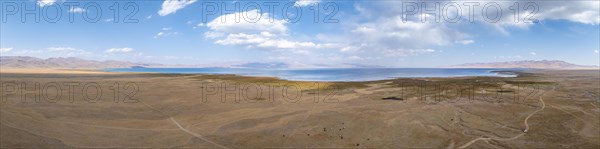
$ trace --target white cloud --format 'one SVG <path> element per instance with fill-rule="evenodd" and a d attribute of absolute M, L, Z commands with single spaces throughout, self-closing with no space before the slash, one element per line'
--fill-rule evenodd
<path fill-rule="evenodd" d="M 534 56 L 538 54 L 535 52 L 529 52 L 531 53 L 529 54 Z"/>
<path fill-rule="evenodd" d="M 152 38 L 158 38 L 166 34 L 163 32 L 159 32 Z"/>
<path fill-rule="evenodd" d="M 83 50 L 75 48 L 69 47 L 50 47 L 46 49 L 51 52 L 62 52 L 77 51 L 83 51 Z"/>
<path fill-rule="evenodd" d="M 558 1 L 556 2 L 539 2 L 540 7 L 540 11 L 537 18 L 542 19 L 561 19 L 587 24 L 592 24 L 596 25 L 600 24 L 600 12 L 598 11 L 600 8 L 600 1 Z"/>
<path fill-rule="evenodd" d="M 459 41 L 455 41 L 455 43 L 463 44 L 464 45 L 468 45 L 476 42 L 473 40 L 457 40 Z"/>
<path fill-rule="evenodd" d="M 565 20 L 585 24 L 596 25 L 600 24 L 600 12 L 598 11 L 600 8 L 600 1 L 539 1 L 534 3 L 538 8 L 537 12 L 532 14 L 530 11 L 521 11 L 518 15 L 520 20 L 515 20 L 513 15 L 502 15 L 502 18 L 497 23 L 486 23 L 495 28 L 499 32 L 506 35 L 510 34 L 506 28 L 511 28 L 527 29 L 536 23 L 545 21 L 546 20 Z M 515 2 L 511 1 L 504 1 L 502 2 L 498 2 L 503 9 L 507 9 L 512 8 Z M 525 7 L 527 1 L 518 1 L 521 7 Z M 485 22 L 482 15 L 475 15 L 481 17 L 477 19 L 481 22 Z M 526 16 L 533 16 L 531 21 L 526 19 Z M 482 2 L 483 5 L 490 2 Z M 463 10 L 463 15 L 465 12 L 467 10 Z M 508 11 L 512 13 L 512 11 L 508 10 Z"/>
<path fill-rule="evenodd" d="M 200 28 L 206 26 L 206 24 L 204 23 L 199 23 L 191 28 L 195 29 Z M 188 24 L 193 24 L 193 22 L 189 21 L 188 20 Z"/>
<path fill-rule="evenodd" d="M 161 16 L 165 16 L 174 13 L 176 13 L 176 11 L 185 7 L 191 4 L 196 2 L 198 0 L 165 0 L 162 5 L 162 7 L 159 11 L 158 14 Z"/>
<path fill-rule="evenodd" d="M 163 31 L 159 32 L 152 38 L 158 38 L 168 36 L 180 34 L 177 32 L 161 32 Z"/>
<path fill-rule="evenodd" d="M 520 55 L 515 55 L 513 56 L 499 56 L 493 58 L 495 59 L 520 59 L 523 57 Z"/>
<path fill-rule="evenodd" d="M 350 32 L 334 35 L 318 34 L 315 39 L 309 36 L 293 34 L 295 36 L 290 36 L 286 21 L 282 19 L 273 18 L 267 13 L 262 13 L 257 10 L 251 10 L 246 12 L 240 12 L 236 14 L 229 14 L 220 16 L 213 20 L 205 24 L 209 30 L 203 34 L 205 38 L 215 40 L 214 44 L 232 46 L 238 46 L 250 49 L 259 49 L 280 51 L 282 55 L 289 58 L 288 60 L 318 61 L 329 60 L 333 61 L 340 60 L 381 60 L 385 57 L 394 56 L 413 56 L 436 52 L 436 50 L 431 49 L 429 45 L 445 45 L 456 41 L 463 40 L 468 36 L 464 34 L 451 30 L 443 24 L 435 23 L 422 23 L 413 21 L 403 22 L 398 15 L 376 18 L 368 23 L 349 23 L 352 25 L 344 25 Z M 244 20 L 243 16 L 261 16 L 256 20 Z M 298 56 L 293 54 L 307 54 L 312 53 L 310 59 L 303 56 Z M 312 52 L 319 50 L 316 55 Z M 327 54 L 334 54 L 334 57 Z M 298 57 L 305 57 L 301 59 Z"/>
<path fill-rule="evenodd" d="M 509 28 L 527 29 L 537 22 L 542 22 L 546 20 L 566 20 L 586 24 L 591 24 L 595 25 L 600 24 L 600 1 L 536 1 L 532 3 L 528 0 L 516 0 L 514 1 L 499 1 L 495 2 L 489 1 L 468 1 L 480 4 L 475 7 L 475 12 L 462 5 L 464 2 L 442 1 L 434 1 L 419 3 L 418 6 L 424 6 L 423 3 L 425 3 L 427 7 L 432 6 L 436 3 L 441 3 L 441 8 L 449 3 L 457 3 L 462 6 L 462 20 L 458 23 L 445 22 L 443 18 L 440 24 L 460 24 L 460 22 L 468 22 L 469 14 L 474 14 L 473 21 L 488 25 L 501 34 L 510 35 Z M 365 18 L 377 17 L 382 18 L 391 18 L 400 14 L 403 14 L 402 1 L 372 1 L 367 2 L 356 2 L 355 9 Z M 485 18 L 483 7 L 487 4 L 493 3 L 499 4 L 503 12 L 498 22 L 487 22 Z M 515 18 L 511 9 L 515 3 L 520 4 L 521 10 L 518 15 L 519 20 L 515 23 Z M 537 8 L 537 12 L 533 14 L 531 20 L 525 20 L 527 16 L 531 16 L 531 11 L 533 7 L 527 7 L 530 9 L 523 10 L 528 4 L 534 4 Z M 413 19 L 421 21 L 420 15 L 418 13 L 412 16 L 408 16 L 407 19 Z M 428 24 L 434 22 L 433 17 L 427 17 Z M 494 12 L 488 12 L 489 18 L 495 18 Z M 457 30 L 461 25 L 457 25 L 451 30 Z M 455 14 L 451 12 L 446 14 Z M 377 15 L 368 15 L 370 14 L 379 14 Z M 454 11 L 452 8 L 450 11 Z"/>
<path fill-rule="evenodd" d="M 113 48 L 105 50 L 105 53 L 129 53 L 134 51 L 134 49 L 126 47 L 124 48 Z"/>
<path fill-rule="evenodd" d="M 273 18 L 267 13 L 261 13 L 257 10 L 253 10 L 223 15 L 218 17 L 206 24 L 208 28 L 214 31 L 229 33 L 243 33 L 254 32 L 252 33 L 268 32 L 277 34 L 281 34 L 287 32 L 288 28 L 284 25 L 288 22 L 282 19 L 281 20 Z"/>
<path fill-rule="evenodd" d="M 399 49 L 427 49 L 433 46 L 441 46 L 446 45 L 455 41 L 463 41 L 468 35 L 457 31 L 446 25 L 441 23 L 425 23 L 414 21 L 403 21 L 401 16 L 397 15 L 383 17 L 377 18 L 370 22 L 357 24 L 347 35 L 344 35 L 344 42 L 347 43 L 347 47 L 341 49 L 341 51 L 364 51 L 377 52 L 381 53 L 385 51 L 393 51 Z M 465 40 L 465 43 L 475 42 L 466 40 Z"/>
<path fill-rule="evenodd" d="M 135 52 L 137 51 L 132 48 L 126 47 L 122 48 L 112 48 L 105 50 L 103 57 L 106 58 L 111 57 L 109 58 L 116 59 L 127 59 L 143 57 L 153 57 L 150 55 L 145 55 L 144 53 L 140 52 Z"/>
<path fill-rule="evenodd" d="M 57 1 L 55 0 L 38 0 L 37 3 L 38 6 L 43 7 L 52 5 Z"/>
<path fill-rule="evenodd" d="M 76 13 L 81 13 L 86 11 L 86 10 L 80 7 L 70 7 L 69 12 Z"/>
<path fill-rule="evenodd" d="M 353 60 L 360 60 L 365 59 L 356 55 L 351 55 L 353 56 L 348 57 L 348 59 Z"/>
<path fill-rule="evenodd" d="M 174 28 L 170 27 L 164 27 L 160 30 L 163 30 L 159 32 L 152 38 L 158 38 L 168 36 L 180 34 L 178 32 L 174 32 L 170 31 Z"/>
<path fill-rule="evenodd" d="M 595 55 L 596 54 L 599 54 L 600 53 L 599 50 L 594 50 Z"/>
<path fill-rule="evenodd" d="M 464 23 L 450 23 L 443 20 L 439 23 L 435 22 L 432 16 L 427 16 L 427 22 L 421 22 L 421 15 L 406 16 L 402 16 L 402 1 L 376 1 L 372 2 L 357 2 L 354 7 L 359 13 L 355 22 L 345 23 L 346 25 L 341 27 L 350 27 L 348 34 L 338 34 L 336 38 L 340 38 L 344 45 L 339 51 L 345 53 L 350 53 L 363 52 L 362 54 L 377 56 L 393 55 L 398 56 L 407 56 L 432 53 L 432 50 L 422 50 L 440 46 L 444 46 L 453 43 L 466 45 L 475 43 L 475 40 L 469 39 L 472 35 L 468 32 L 470 29 L 464 27 Z M 588 24 L 593 24 L 600 19 L 598 16 L 598 2 L 586 2 L 582 3 L 576 2 L 538 2 L 540 7 L 538 13 L 534 18 L 539 20 L 556 19 L 561 19 Z M 482 22 L 507 35 L 511 33 L 505 28 L 510 27 L 525 29 L 534 24 L 534 22 L 514 22 L 513 15 L 503 15 L 499 22 L 495 23 L 487 23 L 483 17 L 481 10 L 484 4 L 491 2 L 481 1 L 475 13 L 475 21 Z M 498 2 L 503 9 L 508 9 L 515 2 Z M 563 14 L 558 14 L 550 13 L 549 8 L 565 7 L 563 11 L 562 9 L 555 11 Z M 462 19 L 468 19 L 469 9 L 462 9 Z M 503 58 L 517 59 L 523 57 L 520 55 L 503 56 Z M 530 12 L 521 11 L 521 19 Z M 428 7 L 434 2 L 425 2 Z M 521 6 L 526 2 L 520 2 Z"/>
<path fill-rule="evenodd" d="M 40 58 L 63 57 L 74 57 L 86 59 L 104 59 L 109 58 L 113 60 L 133 60 L 130 58 L 145 56 L 142 52 L 136 52 L 131 48 L 115 48 L 107 49 L 104 53 L 106 54 L 101 54 L 92 52 L 77 48 L 64 46 L 65 47 L 50 47 L 42 49 L 22 49 L 4 48 L 0 48 L 0 52 L 2 52 L 2 56 L 28 56 Z"/>
<path fill-rule="evenodd" d="M 257 10 L 249 10 L 251 11 L 241 12 L 234 14 L 228 14 L 220 16 L 205 24 L 199 24 L 198 26 L 206 25 L 209 30 L 203 34 L 206 39 L 214 39 L 216 44 L 222 45 L 239 46 L 251 49 L 278 50 L 285 50 L 292 53 L 299 54 L 306 54 L 310 53 L 309 50 L 316 49 L 337 47 L 337 45 L 329 43 L 317 43 L 310 41 L 299 41 L 291 39 L 289 35 L 285 20 L 272 18 L 268 13 L 261 13 Z M 239 17 L 246 17 L 245 19 Z"/>
<path fill-rule="evenodd" d="M 319 48 L 319 52 L 311 58 L 320 59 L 332 58 L 326 54 L 334 54 L 341 59 L 364 59 L 368 57 L 384 59 L 388 56 L 413 56 L 430 54 L 443 52 L 437 48 L 454 44 L 465 45 L 471 45 L 476 42 L 479 32 L 469 26 L 465 27 L 465 23 L 448 23 L 443 20 L 439 23 L 433 21 L 433 16 L 428 16 L 427 22 L 423 23 L 420 19 L 421 15 L 415 15 L 403 21 L 401 1 L 370 1 L 368 2 L 355 2 L 354 8 L 358 13 L 337 26 L 333 25 L 339 29 L 330 34 L 326 32 L 315 35 L 316 38 L 292 31 L 287 21 L 268 13 L 263 13 L 258 10 L 253 10 L 220 16 L 208 23 L 195 25 L 194 27 L 207 27 L 208 31 L 204 32 L 203 36 L 208 40 L 213 40 L 216 45 L 238 46 L 248 48 L 286 50 L 290 53 L 301 53 L 312 52 Z M 540 8 L 538 14 L 534 19 L 543 20 L 560 19 L 588 24 L 592 24 L 598 20 L 598 16 L 589 10 L 598 10 L 598 4 L 585 6 L 568 2 L 556 2 L 539 2 Z M 495 23 L 486 23 L 481 11 L 483 5 L 479 5 L 475 11 L 476 23 L 466 24 L 489 30 L 488 26 L 508 35 L 514 30 L 507 28 L 527 29 L 536 23 L 533 22 L 523 22 L 515 23 L 509 10 L 505 10 L 499 22 Z M 532 52 L 509 56 L 500 56 L 505 59 L 518 59 L 538 54 Z M 322 1 L 297 0 L 295 6 L 308 6 Z M 548 8 L 557 8 L 564 4 L 565 10 L 555 10 L 564 14 L 552 16 Z M 515 2 L 499 2 L 503 9 L 508 9 Z M 299 60 L 294 55 L 281 54 L 286 58 Z M 463 9 L 462 19 L 467 19 L 468 9 Z M 521 19 L 529 12 L 521 11 Z M 480 4 L 491 3 L 484 1 Z M 342 14 L 338 17 L 346 17 Z"/>
<path fill-rule="evenodd" d="M 149 15 L 145 18 L 147 19 L 151 19 L 153 16 L 154 15 Z"/>
<path fill-rule="evenodd" d="M 92 54 L 93 53 L 84 50 L 71 47 L 50 47 L 48 48 L 35 50 L 31 50 L 25 49 L 14 50 L 11 48 L 4 48 L 0 49 L 1 52 L 3 52 L 3 55 L 16 56 L 28 56 L 44 58 L 51 57 L 77 57 L 88 56 Z"/>
<path fill-rule="evenodd" d="M 517 0 L 513 1 L 503 1 L 493 2 L 495 3 L 499 4 L 502 9 L 503 13 L 498 22 L 486 22 L 485 15 L 481 15 L 485 12 L 482 7 L 487 4 L 491 4 L 492 2 L 482 1 L 472 1 L 481 4 L 476 8 L 474 21 L 482 22 L 494 27 L 505 34 L 508 33 L 505 28 L 510 27 L 514 27 L 522 29 L 527 29 L 531 26 L 540 21 L 549 20 L 566 20 L 579 23 L 596 25 L 600 23 L 600 2 L 598 1 L 534 1 L 533 3 L 529 0 Z M 511 9 L 514 8 L 515 3 L 518 3 L 521 8 L 522 8 L 518 15 L 519 20 L 515 20 L 513 12 Z M 466 15 L 470 13 L 468 9 L 462 9 L 463 18 L 468 17 Z M 495 14 L 491 12 L 488 17 L 493 19 Z M 537 7 L 536 12 L 532 14 L 533 6 Z M 528 10 L 523 10 L 526 6 Z M 527 5 L 532 3 L 534 5 Z M 527 19 L 533 19 L 531 20 L 525 20 Z"/>
<path fill-rule="evenodd" d="M 7 48 L 0 48 L 0 52 L 2 53 L 11 51 L 14 49 L 11 47 Z"/>
<path fill-rule="evenodd" d="M 81 49 L 70 47 L 50 47 L 45 50 L 47 51 L 42 51 L 39 53 L 44 53 L 52 55 L 67 56 L 71 57 L 72 56 L 76 56 L 89 55 L 92 53 Z"/>
<path fill-rule="evenodd" d="M 204 33 L 204 37 L 208 39 L 213 39 L 225 36 L 225 33 L 221 32 L 208 31 Z"/>
<path fill-rule="evenodd" d="M 393 50 L 387 50 L 383 51 L 383 54 L 386 56 L 390 57 L 405 56 L 412 56 L 419 55 L 427 53 L 432 53 L 436 51 L 432 49 L 395 49 Z"/>
<path fill-rule="evenodd" d="M 276 60 L 286 60 L 290 59 L 290 57 L 284 56 L 268 56 L 267 59 Z"/>
<path fill-rule="evenodd" d="M 322 0 L 297 0 L 294 5 L 296 7 L 301 7 L 315 5 L 321 1 Z"/>
<path fill-rule="evenodd" d="M 367 44 L 362 44 L 359 46 L 347 46 L 340 49 L 341 52 L 355 52 L 360 50 L 367 46 Z"/>
<path fill-rule="evenodd" d="M 233 45 L 244 46 L 248 48 L 271 49 L 294 49 L 296 50 L 303 49 L 330 48 L 336 46 L 331 44 L 318 44 L 311 42 L 307 42 L 291 41 L 286 39 L 278 38 L 274 35 L 270 33 L 266 32 L 262 32 L 261 34 L 248 34 L 242 33 L 234 34 L 230 34 L 223 39 L 215 41 L 216 44 L 225 45 Z M 298 52 L 301 53 L 307 53 L 305 52 Z"/>

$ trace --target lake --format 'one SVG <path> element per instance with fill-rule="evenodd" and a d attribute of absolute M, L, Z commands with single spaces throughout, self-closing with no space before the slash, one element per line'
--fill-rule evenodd
<path fill-rule="evenodd" d="M 111 69 L 107 69 L 104 71 L 113 72 L 139 72 L 158 73 L 181 74 L 232 74 L 244 76 L 262 76 L 275 77 L 286 80 L 305 81 L 369 81 L 399 78 L 435 77 L 454 77 L 477 76 L 508 77 L 514 77 L 517 75 L 509 74 L 497 73 L 493 71 L 515 70 L 513 69 L 501 69 L 467 68 L 338 68 L 316 69 L 266 69 L 244 68 L 115 68 Z"/>

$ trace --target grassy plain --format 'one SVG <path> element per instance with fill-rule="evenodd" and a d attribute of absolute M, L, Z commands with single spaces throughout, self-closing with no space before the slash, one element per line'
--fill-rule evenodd
<path fill-rule="evenodd" d="M 0 72 L 2 97 L 0 104 L 0 148 L 243 148 L 470 148 L 600 148 L 600 72 L 596 70 L 535 70 L 519 72 L 517 78 L 485 77 L 437 78 L 411 78 L 364 82 L 300 82 L 261 77 L 246 77 L 230 75 L 199 75 L 98 73 L 87 71 L 72 73 L 61 71 L 42 73 L 12 70 Z"/>

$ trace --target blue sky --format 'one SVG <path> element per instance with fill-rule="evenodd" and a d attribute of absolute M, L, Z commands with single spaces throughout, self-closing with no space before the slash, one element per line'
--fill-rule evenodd
<path fill-rule="evenodd" d="M 410 1 L 330 1 L 325 0 L 253 1 L 156 0 L 146 1 L 122 1 L 32 0 L 1 1 L 2 20 L 0 38 L 1 56 L 31 56 L 43 58 L 54 57 L 75 57 L 97 60 L 118 60 L 170 64 L 222 65 L 251 62 L 285 62 L 297 67 L 311 67 L 315 65 L 341 65 L 346 63 L 395 67 L 434 67 L 465 63 L 528 60 L 560 60 L 583 65 L 599 65 L 600 35 L 600 1 L 532 1 L 503 1 L 499 2 L 481 1 L 429 1 L 425 3 Z M 35 15 L 22 13 L 23 7 L 38 10 L 39 23 L 35 21 Z M 440 13 L 423 13 L 413 10 L 411 6 L 424 7 Z M 233 10 L 222 12 L 203 9 L 210 6 L 225 7 Z M 473 21 L 469 21 L 469 12 L 466 2 L 477 5 L 473 11 Z M 489 6 L 486 16 L 483 7 L 494 5 L 502 10 L 501 17 Z M 138 22 L 126 23 L 122 22 L 128 14 Z M 119 5 L 118 22 L 115 22 L 115 3 Z M 60 11 L 60 18 L 53 24 L 52 17 Z M 266 3 L 279 5 L 270 12 Z M 443 19 L 438 22 L 434 21 L 434 14 Z M 519 22 L 514 21 L 514 13 L 519 15 Z M 519 13 L 515 12 L 515 3 L 519 4 Z M 100 10 L 102 15 L 98 19 L 93 20 Z M 523 18 L 531 14 L 534 21 Z M 456 14 L 461 13 L 460 19 L 453 19 Z M 453 4 L 459 5 L 461 9 L 454 9 Z M 258 4 L 261 9 L 255 8 L 253 4 Z M 325 20 L 327 15 L 332 16 L 330 20 Z M 74 21 L 68 20 L 71 13 Z M 297 13 L 296 9 L 301 9 L 303 13 Z M 88 16 L 89 20 L 84 20 L 84 14 Z M 440 7 L 435 8 L 435 3 L 439 3 Z M 235 9 L 236 4 L 240 5 L 240 9 Z M 300 14 L 300 19 L 292 20 Z M 319 16 L 315 23 L 315 13 Z"/>

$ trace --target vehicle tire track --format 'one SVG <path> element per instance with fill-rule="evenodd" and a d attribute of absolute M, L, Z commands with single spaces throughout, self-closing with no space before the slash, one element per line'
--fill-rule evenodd
<path fill-rule="evenodd" d="M 542 98 L 541 96 L 540 99 L 540 100 L 542 104 L 542 108 L 537 110 L 533 112 L 525 118 L 524 122 L 525 126 L 525 128 L 522 133 L 510 138 L 498 138 L 480 137 L 475 139 L 457 148 L 462 149 L 463 149 L 469 146 L 478 141 L 482 140 L 486 141 L 493 140 L 504 141 L 508 141 L 516 139 L 524 135 L 528 131 L 530 127 L 528 123 L 528 119 L 538 112 L 545 109 L 545 103 Z"/>
<path fill-rule="evenodd" d="M 212 141 L 205 138 L 201 135 L 191 131 L 183 127 L 170 115 L 162 111 L 155 108 L 150 105 L 145 103 L 146 102 L 141 101 L 140 102 L 146 106 L 151 109 L 159 112 L 163 114 L 164 115 L 168 116 L 170 121 L 176 125 L 179 129 L 189 134 L 202 140 L 212 144 L 220 148 L 222 148 L 226 149 L 229 147 L 224 146 Z"/>
<path fill-rule="evenodd" d="M 174 123 L 174 124 L 178 126 L 177 127 L 183 131 L 200 139 L 207 142 L 219 147 L 220 148 L 228 149 L 227 148 L 229 147 L 226 147 L 217 143 L 214 142 L 205 138 L 201 135 L 191 131 L 183 127 L 172 117 L 169 117 L 170 121 Z"/>
<path fill-rule="evenodd" d="M 88 124 L 76 122 L 66 122 L 49 119 L 41 120 L 37 120 L 30 117 L 28 117 L 26 118 L 30 119 L 32 121 L 44 123 L 45 122 L 50 122 L 67 125 L 74 125 L 88 127 L 104 128 L 109 129 L 125 130 L 140 131 L 167 131 L 178 130 L 177 128 L 167 129 L 148 129 L 138 128 L 120 127 L 110 126 L 98 125 Z M 0 112 L 15 116 L 17 116 L 26 117 L 15 113 L 9 112 L 4 110 L 0 110 Z"/>

